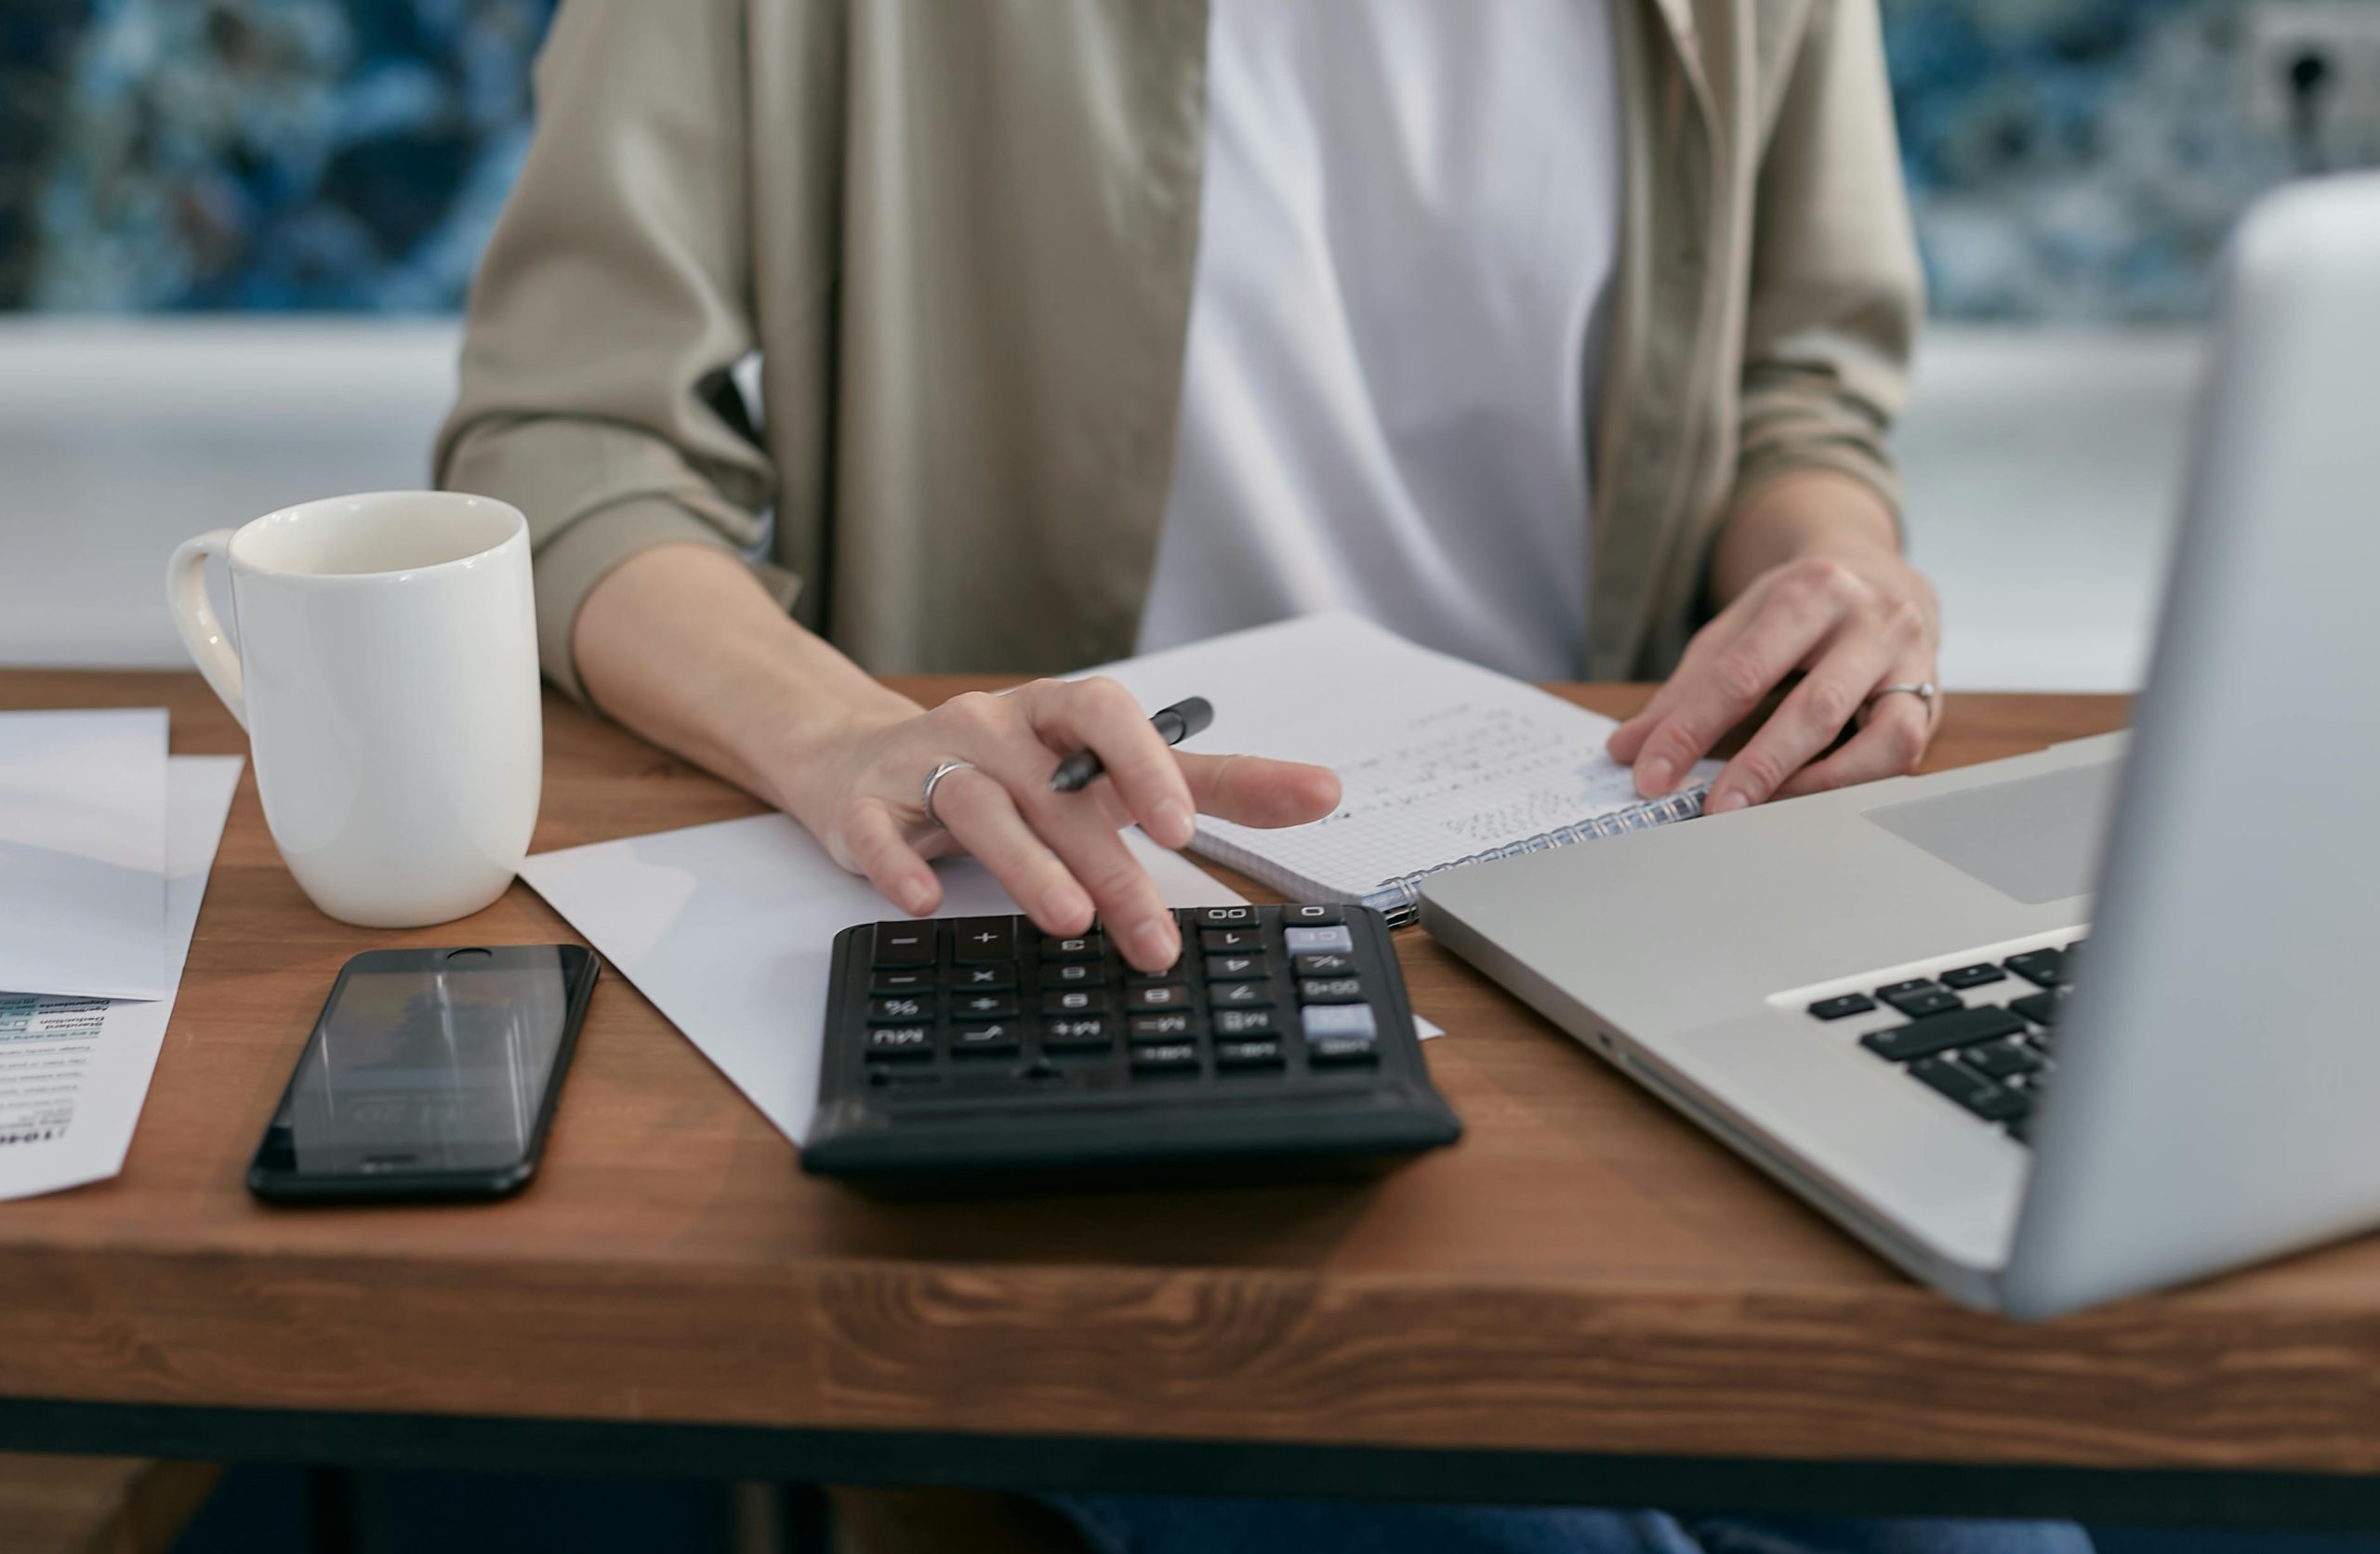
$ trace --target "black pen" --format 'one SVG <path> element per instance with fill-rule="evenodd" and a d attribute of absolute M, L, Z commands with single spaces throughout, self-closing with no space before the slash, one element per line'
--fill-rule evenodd
<path fill-rule="evenodd" d="M 1191 697 L 1154 713 L 1149 722 L 1168 745 L 1174 745 L 1210 726 L 1214 713 L 1210 704 L 1203 697 Z M 1054 792 L 1070 793 L 1081 790 L 1104 773 L 1104 766 L 1098 755 L 1089 751 L 1079 751 L 1064 757 L 1053 772 L 1049 784 Z"/>

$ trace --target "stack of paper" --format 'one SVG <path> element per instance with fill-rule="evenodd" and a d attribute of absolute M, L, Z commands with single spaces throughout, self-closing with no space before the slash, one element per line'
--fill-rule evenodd
<path fill-rule="evenodd" d="M 242 761 L 239 757 L 167 757 L 164 710 L 0 713 L 0 1198 L 27 1196 L 101 1179 L 119 1171 L 145 1097 Z"/>

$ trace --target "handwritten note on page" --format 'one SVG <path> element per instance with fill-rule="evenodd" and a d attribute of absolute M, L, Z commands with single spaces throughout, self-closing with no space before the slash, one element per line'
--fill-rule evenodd
<path fill-rule="evenodd" d="M 1604 753 L 1615 722 L 1493 671 L 1415 645 L 1355 616 L 1311 615 L 1123 662 L 1097 671 L 1119 680 L 1152 710 L 1194 694 L 1210 698 L 1216 718 L 1192 748 L 1250 753 L 1329 766 L 1345 788 L 1340 809 L 1319 823 L 1287 830 L 1263 832 L 1202 817 L 1197 848 L 1289 892 L 1315 899 L 1359 900 L 1391 877 L 1439 865 L 1629 807 L 1638 801 L 1631 773 Z"/>

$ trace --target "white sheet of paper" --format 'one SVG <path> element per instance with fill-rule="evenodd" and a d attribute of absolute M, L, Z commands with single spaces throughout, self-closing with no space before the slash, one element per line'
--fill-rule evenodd
<path fill-rule="evenodd" d="M 782 815 L 765 815 L 559 850 L 527 858 L 520 874 L 795 1143 L 802 1142 L 814 1107 L 833 938 L 845 927 L 900 916 L 868 884 L 840 868 L 804 830 Z M 1130 832 L 1124 834 L 1170 905 L 1232 905 L 1245 900 L 1189 862 Z M 937 915 L 1008 915 L 1019 909 L 982 866 L 962 859 L 939 865 L 945 896 Z"/>
<path fill-rule="evenodd" d="M 120 1172 L 146 1097 L 243 761 L 239 757 L 182 757 L 164 763 L 165 897 L 166 978 L 163 996 L 138 1001 L 0 993 L 0 1198 L 22 1198 L 111 1178 Z"/>
<path fill-rule="evenodd" d="M 166 941 L 166 712 L 159 708 L 0 713 L 0 987 L 108 998 L 160 998 L 171 988 Z"/>

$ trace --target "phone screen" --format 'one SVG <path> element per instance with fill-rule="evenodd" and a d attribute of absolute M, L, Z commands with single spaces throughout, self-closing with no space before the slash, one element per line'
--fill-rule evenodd
<path fill-rule="evenodd" d="M 350 962 L 303 1054 L 258 1154 L 258 1167 L 281 1175 L 383 1176 L 490 1172 L 528 1159 L 545 1113 L 546 1095 L 575 1020 L 574 1004 L 591 972 L 592 955 L 574 945 L 376 952 Z"/>

